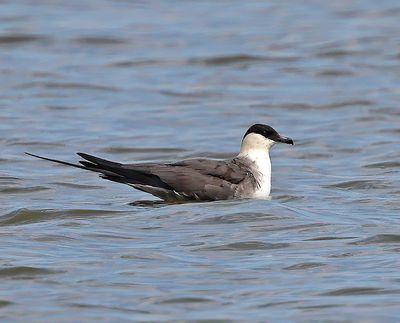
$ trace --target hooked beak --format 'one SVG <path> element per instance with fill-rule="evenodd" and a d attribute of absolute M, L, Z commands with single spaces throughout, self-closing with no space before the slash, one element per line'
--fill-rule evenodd
<path fill-rule="evenodd" d="M 284 143 L 294 145 L 294 143 L 292 139 L 288 137 L 280 136 L 277 138 L 273 140 L 277 142 Z"/>

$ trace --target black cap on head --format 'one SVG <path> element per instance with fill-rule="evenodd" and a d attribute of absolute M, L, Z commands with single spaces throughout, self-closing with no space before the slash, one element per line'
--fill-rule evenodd
<path fill-rule="evenodd" d="M 290 144 L 294 144 L 292 139 L 279 135 L 279 134 L 276 130 L 271 127 L 267 125 L 261 124 L 254 124 L 248 129 L 243 138 L 243 139 L 248 135 L 252 133 L 258 134 L 263 136 L 268 139 L 272 140 L 276 142 L 280 142 Z"/>

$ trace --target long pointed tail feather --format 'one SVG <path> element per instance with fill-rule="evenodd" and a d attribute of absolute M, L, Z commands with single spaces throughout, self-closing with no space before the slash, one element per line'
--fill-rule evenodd
<path fill-rule="evenodd" d="M 87 167 L 76 164 L 71 163 L 59 160 L 49 158 L 45 157 L 44 157 L 30 153 L 26 152 L 24 153 L 26 154 L 33 157 L 49 161 L 66 165 L 82 169 L 88 169 Z"/>
<path fill-rule="evenodd" d="M 26 152 L 27 155 L 41 159 L 65 165 L 100 173 L 100 177 L 112 181 L 130 185 L 135 184 L 147 185 L 161 188 L 169 190 L 174 190 L 169 185 L 161 180 L 157 175 L 130 168 L 126 168 L 123 164 L 107 160 L 83 153 L 78 153 L 78 155 L 86 160 L 78 162 L 81 164 L 75 164 L 55 159 L 44 157 Z"/>
<path fill-rule="evenodd" d="M 94 164 L 100 165 L 108 167 L 120 167 L 123 165 L 120 163 L 111 161 L 104 159 L 91 155 L 84 153 L 78 152 L 77 155 L 78 155 L 84 159 Z"/>
<path fill-rule="evenodd" d="M 27 155 L 44 160 L 45 160 L 73 167 L 100 173 L 102 177 L 108 179 L 110 179 L 105 176 L 111 177 L 109 178 L 114 181 L 122 182 L 121 180 L 122 176 L 111 171 L 107 169 L 104 169 L 99 165 L 88 162 L 80 161 L 84 165 L 75 164 L 55 159 L 45 157 L 26 152 L 24 153 L 27 154 Z M 117 180 L 116 179 L 117 177 L 121 178 Z"/>

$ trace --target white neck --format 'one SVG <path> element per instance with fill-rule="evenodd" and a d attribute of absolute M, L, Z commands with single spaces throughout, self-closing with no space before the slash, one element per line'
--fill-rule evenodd
<path fill-rule="evenodd" d="M 240 152 L 238 157 L 244 157 L 250 160 L 254 163 L 256 174 L 254 174 L 260 185 L 257 191 L 255 192 L 253 197 L 258 198 L 265 198 L 269 196 L 271 188 L 271 163 L 269 155 L 269 151 L 271 147 L 275 144 L 275 142 L 262 136 L 258 134 L 251 133 L 244 138 L 242 142 Z"/>

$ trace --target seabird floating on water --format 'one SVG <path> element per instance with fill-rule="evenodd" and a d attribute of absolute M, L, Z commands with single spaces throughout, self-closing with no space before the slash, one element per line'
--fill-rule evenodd
<path fill-rule="evenodd" d="M 84 159 L 76 164 L 48 158 L 28 153 L 28 155 L 42 159 L 99 173 L 102 178 L 116 182 L 127 184 L 137 189 L 151 194 L 166 201 L 178 201 L 201 200 L 209 201 L 242 198 L 266 198 L 270 195 L 271 183 L 271 164 L 269 154 L 270 148 L 276 143 L 294 144 L 292 139 L 280 135 L 272 127 L 262 124 L 255 124 L 249 128 L 242 139 L 240 153 L 235 157 L 228 160 L 190 159 L 172 163 L 154 163 L 124 164 L 103 159 L 83 153 L 77 154 Z"/>

